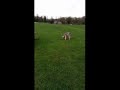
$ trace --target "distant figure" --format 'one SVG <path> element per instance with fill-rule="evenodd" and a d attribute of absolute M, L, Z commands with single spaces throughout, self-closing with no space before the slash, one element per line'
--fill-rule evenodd
<path fill-rule="evenodd" d="M 64 40 L 70 39 L 69 40 L 71 39 L 71 33 L 69 32 L 65 32 L 67 33 L 63 33 L 65 34 L 61 37 L 65 39 Z"/>

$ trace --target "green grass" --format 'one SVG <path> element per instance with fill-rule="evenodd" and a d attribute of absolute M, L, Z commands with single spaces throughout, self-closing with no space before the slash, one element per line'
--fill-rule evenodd
<path fill-rule="evenodd" d="M 35 90 L 85 90 L 85 26 L 83 25 L 61 25 L 49 24 L 39 23 L 35 23 L 35 33 L 36 31 L 35 38 L 35 53 L 34 57 L 35 65 Z M 72 33 L 72 39 L 66 41 L 61 38 L 62 34 L 67 31 L 68 31 Z"/>

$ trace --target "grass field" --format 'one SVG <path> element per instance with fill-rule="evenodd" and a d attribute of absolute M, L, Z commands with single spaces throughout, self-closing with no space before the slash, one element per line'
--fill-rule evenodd
<path fill-rule="evenodd" d="M 35 66 L 34 71 L 35 69 L 35 90 L 85 90 L 85 26 L 83 25 L 61 25 L 49 24 L 39 23 L 35 23 L 35 33 L 36 31 L 35 38 L 35 53 L 34 58 Z M 62 34 L 67 31 L 68 31 L 72 33 L 72 39 L 66 41 L 61 38 Z"/>

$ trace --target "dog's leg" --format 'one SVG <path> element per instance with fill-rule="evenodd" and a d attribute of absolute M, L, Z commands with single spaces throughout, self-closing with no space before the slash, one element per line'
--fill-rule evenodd
<path fill-rule="evenodd" d="M 66 39 L 66 34 L 65 36 L 65 41 Z"/>
<path fill-rule="evenodd" d="M 69 39 L 70 41 L 70 37 L 69 35 Z"/>
<path fill-rule="evenodd" d="M 72 37 L 68 36 L 69 40 L 70 40 L 70 38 Z"/>

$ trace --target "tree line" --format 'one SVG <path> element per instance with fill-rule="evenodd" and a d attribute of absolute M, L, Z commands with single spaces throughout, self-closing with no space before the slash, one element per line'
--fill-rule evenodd
<path fill-rule="evenodd" d="M 52 18 L 52 16 L 49 20 L 46 16 L 40 16 L 36 15 L 38 16 L 34 16 L 34 22 L 40 22 L 49 23 L 53 24 L 53 23 L 57 24 L 59 22 L 62 24 L 76 24 L 80 25 L 81 24 L 85 24 L 85 16 L 81 17 L 77 18 L 79 17 L 60 17 L 56 19 Z"/>

